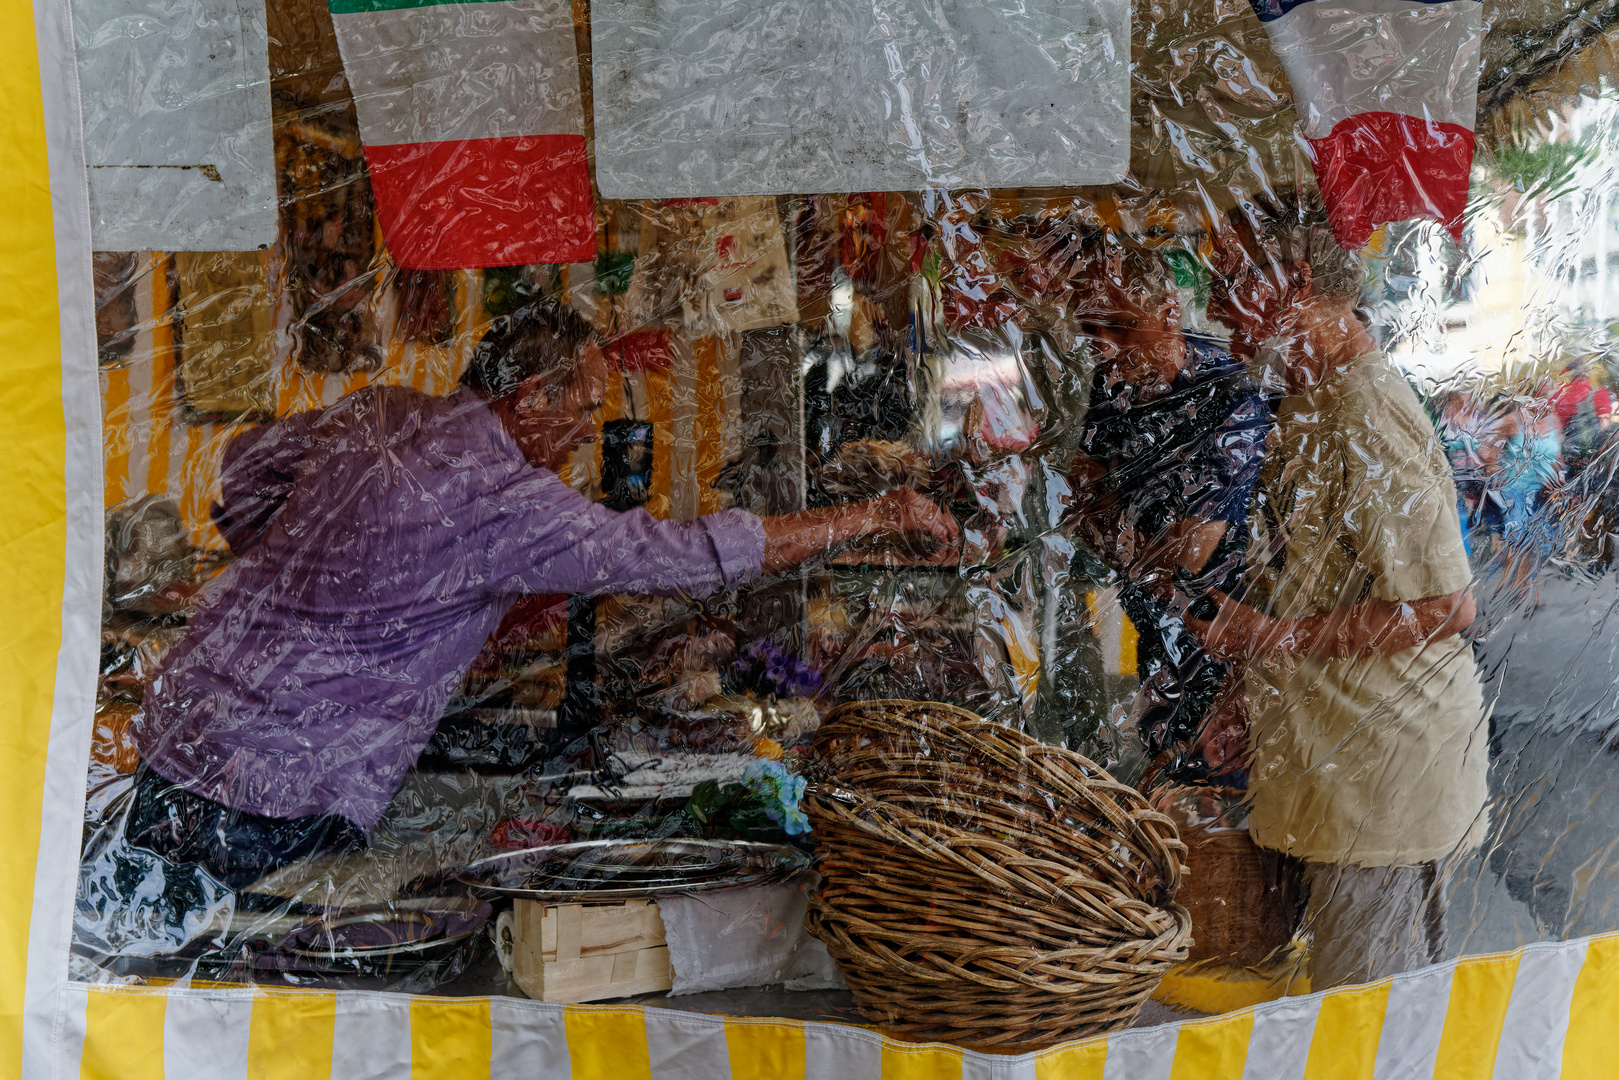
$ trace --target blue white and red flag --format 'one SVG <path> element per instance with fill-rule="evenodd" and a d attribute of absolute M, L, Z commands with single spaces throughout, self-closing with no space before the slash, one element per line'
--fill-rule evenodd
<path fill-rule="evenodd" d="M 1336 239 L 1346 248 L 1362 248 L 1381 223 L 1416 218 L 1438 220 L 1460 240 L 1473 156 L 1479 62 L 1484 31 L 1481 0 L 1251 0 L 1293 87 L 1295 103 Z"/>

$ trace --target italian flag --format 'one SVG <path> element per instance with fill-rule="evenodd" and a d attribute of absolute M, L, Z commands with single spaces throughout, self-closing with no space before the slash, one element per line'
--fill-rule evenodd
<path fill-rule="evenodd" d="M 1250 0 L 1292 85 L 1294 101 L 1335 237 L 1342 247 L 1359 251 L 1381 223 L 1427 217 L 1443 224 L 1461 242 L 1474 150 L 1479 62 L 1485 31 L 1480 0 Z"/>
<path fill-rule="evenodd" d="M 329 0 L 339 46 L 353 95 L 380 222 L 395 262 L 409 269 L 441 269 L 591 261 L 596 255 L 595 228 L 571 10 L 568 0 Z"/>

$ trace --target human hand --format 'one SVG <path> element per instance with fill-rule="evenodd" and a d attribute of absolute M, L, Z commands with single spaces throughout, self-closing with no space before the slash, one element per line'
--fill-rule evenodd
<path fill-rule="evenodd" d="M 1107 475 L 1108 470 L 1105 464 L 1085 454 L 1077 454 L 1070 465 L 1068 476 L 1070 483 L 1076 488 L 1087 488 Z"/>
<path fill-rule="evenodd" d="M 1204 725 L 1193 745 L 1216 776 L 1224 771 L 1226 766 L 1240 762 L 1247 754 L 1248 704 L 1241 671 L 1237 669 L 1229 674 Z"/>
<path fill-rule="evenodd" d="M 919 565 L 948 565 L 959 559 L 960 527 L 948 513 L 910 489 L 900 489 L 871 500 L 762 518 L 766 541 L 762 569 L 767 574 L 779 573 L 851 543 L 865 541 L 918 549 L 919 557 L 911 560 Z"/>
<path fill-rule="evenodd" d="M 936 565 L 947 563 L 956 557 L 960 541 L 960 528 L 952 515 L 909 488 L 892 491 L 865 504 L 859 528 L 859 536 L 886 541 L 920 542 L 927 556 L 926 563 Z"/>
<path fill-rule="evenodd" d="M 1290 623 L 1270 617 L 1250 606 L 1243 604 L 1217 589 L 1211 589 L 1209 593 L 1220 605 L 1213 620 L 1204 621 L 1186 613 L 1183 618 L 1186 625 L 1210 655 L 1223 660 L 1235 660 L 1290 651 L 1293 645 Z"/>

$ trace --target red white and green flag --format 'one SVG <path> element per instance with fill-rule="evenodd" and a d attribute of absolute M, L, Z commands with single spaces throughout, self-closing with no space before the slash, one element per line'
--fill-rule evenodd
<path fill-rule="evenodd" d="M 572 16 L 569 0 L 329 0 L 338 41 L 353 94 L 379 216 L 389 249 L 398 264 L 415 270 L 590 261 L 596 257 L 595 229 Z"/>

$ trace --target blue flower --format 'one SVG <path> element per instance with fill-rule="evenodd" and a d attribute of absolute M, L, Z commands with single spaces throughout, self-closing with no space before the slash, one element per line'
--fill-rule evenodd
<path fill-rule="evenodd" d="M 810 823 L 799 806 L 806 786 L 805 779 L 790 772 L 779 761 L 760 760 L 747 764 L 741 780 L 762 802 L 765 814 L 791 837 L 810 831 Z"/>

